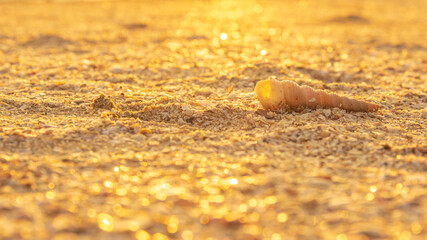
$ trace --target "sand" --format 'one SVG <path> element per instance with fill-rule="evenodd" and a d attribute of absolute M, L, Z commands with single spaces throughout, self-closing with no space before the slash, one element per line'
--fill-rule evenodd
<path fill-rule="evenodd" d="M 407 1 L 390 0 L 360 1 L 213 1 L 1 1 L 0 6 L 0 239 L 171 239 L 198 240 L 295 239 L 427 239 L 427 227 L 427 3 L 421 0 Z M 303 85 L 378 104 L 381 108 L 375 113 L 355 113 L 337 109 L 306 109 L 271 112 L 261 109 L 253 90 L 256 82 L 273 76 L 280 80 L 291 80 Z"/>

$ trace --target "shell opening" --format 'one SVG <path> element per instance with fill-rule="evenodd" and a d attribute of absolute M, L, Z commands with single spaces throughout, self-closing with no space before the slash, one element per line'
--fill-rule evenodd
<path fill-rule="evenodd" d="M 270 99 L 271 91 L 271 82 L 267 80 L 268 81 L 262 81 L 258 82 L 255 88 L 255 92 L 260 102 L 262 103 Z"/>
<path fill-rule="evenodd" d="M 272 79 L 267 79 L 269 80 L 263 80 L 257 83 L 255 90 L 257 97 L 261 104 L 263 108 L 270 110 L 276 110 L 282 106 L 280 105 L 284 102 L 283 95 L 283 89 L 280 82 L 276 80 Z"/>

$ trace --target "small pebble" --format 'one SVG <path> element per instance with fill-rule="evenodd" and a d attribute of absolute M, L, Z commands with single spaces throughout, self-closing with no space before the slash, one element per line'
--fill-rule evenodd
<path fill-rule="evenodd" d="M 116 67 L 109 68 L 111 69 L 109 70 L 111 73 L 118 74 L 124 73 L 124 69 L 118 66 L 114 66 Z"/>
<path fill-rule="evenodd" d="M 330 117 L 331 115 L 331 110 L 329 109 L 324 109 L 323 112 L 325 116 L 326 117 Z"/>
<path fill-rule="evenodd" d="M 236 99 L 237 97 L 238 96 L 234 93 L 232 93 L 228 95 L 227 99 L 232 100 Z"/>
<path fill-rule="evenodd" d="M 203 89 L 197 89 L 195 92 L 196 95 L 199 95 L 207 97 L 211 95 L 213 93 L 210 89 L 206 88 L 201 88 Z"/>

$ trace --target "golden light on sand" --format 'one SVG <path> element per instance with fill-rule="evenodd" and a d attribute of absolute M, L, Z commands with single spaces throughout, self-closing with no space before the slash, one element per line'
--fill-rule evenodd
<path fill-rule="evenodd" d="M 278 233 L 274 233 L 273 235 L 272 233 L 271 240 L 282 240 L 282 238 L 280 234 Z"/>
<path fill-rule="evenodd" d="M 184 230 L 181 235 L 182 239 L 185 240 L 193 240 L 193 238 L 194 234 L 190 231 L 188 230 Z"/>
<path fill-rule="evenodd" d="M 104 182 L 104 186 L 108 188 L 112 188 L 113 186 L 113 185 L 112 181 L 108 181 L 110 180 Z"/>
<path fill-rule="evenodd" d="M 48 191 L 46 194 L 46 198 L 49 199 L 54 199 L 56 195 L 54 191 Z"/>
<path fill-rule="evenodd" d="M 138 230 L 139 228 L 139 223 L 136 221 L 129 221 L 128 224 L 128 228 L 129 230 L 134 232 Z"/>
<path fill-rule="evenodd" d="M 203 208 L 208 208 L 209 206 L 209 201 L 207 200 L 201 200 L 200 202 L 200 206 Z"/>
<path fill-rule="evenodd" d="M 101 186 L 98 184 L 93 184 L 89 186 L 89 191 L 96 194 L 97 192 L 98 194 L 101 190 Z"/>
<path fill-rule="evenodd" d="M 225 33 L 221 33 L 220 35 L 220 39 L 222 40 L 226 40 L 228 37 L 229 36 Z"/>
<path fill-rule="evenodd" d="M 288 219 L 288 215 L 285 213 L 279 213 L 277 216 L 277 221 L 281 223 L 283 223 L 287 221 Z"/>
<path fill-rule="evenodd" d="M 229 183 L 233 185 L 234 185 L 238 184 L 238 180 L 235 178 L 233 178 L 229 180 Z"/>
<path fill-rule="evenodd" d="M 143 230 L 138 230 L 135 235 L 136 239 L 139 240 L 149 240 L 151 239 L 151 235 L 147 232 Z"/>
<path fill-rule="evenodd" d="M 200 223 L 206 225 L 204 224 L 208 224 L 210 220 L 209 216 L 205 215 L 201 216 L 203 217 L 200 217 Z"/>
<path fill-rule="evenodd" d="M 425 0 L 397 1 L 322 0 L 282 1 L 237 0 L 145 1 L 74 0 L 0 1 L 0 239 L 126 239 L 149 240 L 182 239 L 186 240 L 253 239 L 273 240 L 288 239 L 427 239 L 426 173 L 426 91 L 427 47 L 423 28 L 426 24 Z M 377 112 L 351 112 L 362 108 L 358 100 L 380 107 Z M 263 104 L 263 97 L 277 100 L 273 106 Z M 266 79 L 270 83 L 254 91 Z"/>
<path fill-rule="evenodd" d="M 164 234 L 160 233 L 156 233 L 152 236 L 152 240 L 169 240 L 169 238 Z"/>
<path fill-rule="evenodd" d="M 169 219 L 167 226 L 167 231 L 170 233 L 176 233 L 178 231 L 179 219 L 175 216 L 171 216 Z"/>
<path fill-rule="evenodd" d="M 120 196 L 124 196 L 128 193 L 127 189 L 123 188 L 120 188 L 116 189 L 116 194 Z"/>
<path fill-rule="evenodd" d="M 242 212 L 247 212 L 248 208 L 248 205 L 246 204 L 240 204 L 239 207 L 239 211 Z"/>
<path fill-rule="evenodd" d="M 420 223 L 416 222 L 418 223 L 412 223 L 411 228 L 411 229 L 414 234 L 418 234 L 422 232 L 423 231 L 423 227 Z"/>
<path fill-rule="evenodd" d="M 149 206 L 150 204 L 150 200 L 147 198 L 143 198 L 141 201 L 141 205 L 144 206 Z"/>
<path fill-rule="evenodd" d="M 92 209 L 88 209 L 87 213 L 88 217 L 92 218 L 96 217 L 96 210 L 91 208 Z"/>
<path fill-rule="evenodd" d="M 269 196 L 264 199 L 265 204 L 270 205 L 277 203 L 277 197 L 275 196 Z"/>
<path fill-rule="evenodd" d="M 252 199 L 249 200 L 249 206 L 254 207 L 257 205 L 257 200 L 252 198 Z"/>
<path fill-rule="evenodd" d="M 365 194 L 367 195 L 365 196 L 366 200 L 371 201 L 375 199 L 375 194 L 371 193 L 367 193 L 369 194 Z"/>
<path fill-rule="evenodd" d="M 102 213 L 98 215 L 98 224 L 99 228 L 105 231 L 112 231 L 114 228 L 114 218 L 110 215 L 106 213 Z"/>
<path fill-rule="evenodd" d="M 339 234 L 338 234 L 336 238 L 336 240 L 348 240 L 348 238 L 346 234 L 341 234 L 343 233 Z"/>

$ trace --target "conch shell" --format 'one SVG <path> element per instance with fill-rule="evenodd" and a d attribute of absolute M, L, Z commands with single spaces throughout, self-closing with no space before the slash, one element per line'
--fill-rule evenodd
<path fill-rule="evenodd" d="M 363 112 L 372 112 L 377 111 L 379 106 L 375 104 L 367 102 L 349 98 L 345 96 L 341 96 L 333 93 L 329 93 L 322 90 L 316 90 L 307 86 L 300 86 L 294 82 L 286 80 L 284 81 L 278 81 L 274 79 L 266 79 L 268 80 L 263 80 L 257 83 L 255 90 L 257 97 L 263 107 L 268 110 L 278 110 L 287 106 L 292 109 L 303 107 L 314 109 L 318 107 L 329 108 L 337 107 L 348 111 Z"/>

